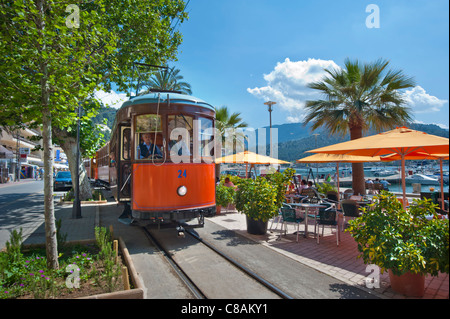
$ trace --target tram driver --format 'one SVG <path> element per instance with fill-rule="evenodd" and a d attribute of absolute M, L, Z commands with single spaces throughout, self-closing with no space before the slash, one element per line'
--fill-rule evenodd
<path fill-rule="evenodd" d="M 151 133 L 143 133 L 142 135 L 143 143 L 139 144 L 138 151 L 138 155 L 139 159 L 143 159 L 147 158 L 152 155 L 156 155 L 158 158 L 158 156 L 162 158 L 163 157 L 162 153 L 157 145 L 152 143 Z"/>

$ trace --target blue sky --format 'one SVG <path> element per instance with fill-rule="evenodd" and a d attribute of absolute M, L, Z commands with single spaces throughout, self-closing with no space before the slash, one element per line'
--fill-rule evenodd
<path fill-rule="evenodd" d="M 277 0 L 191 0 L 188 5 L 189 19 L 178 28 L 183 35 L 183 43 L 179 49 L 178 61 L 172 63 L 192 86 L 193 95 L 217 106 L 225 105 L 233 112 L 241 112 L 244 120 L 253 128 L 269 125 L 269 114 L 264 103 L 269 99 L 276 102 L 272 116 L 273 124 L 278 124 L 301 121 L 304 115 L 303 106 L 305 101 L 315 97 L 315 93 L 305 87 L 308 82 L 323 77 L 323 67 L 342 67 L 346 58 L 358 59 L 362 62 L 371 62 L 381 58 L 389 60 L 392 69 L 402 69 L 404 73 L 415 78 L 417 86 L 404 93 L 416 121 L 423 123 L 434 123 L 449 128 L 449 4 L 447 0 L 371 0 L 367 1 L 355 0 Z M 375 4 L 379 8 L 380 28 L 370 28 L 366 27 L 366 18 L 375 12 L 365 12 L 368 4 Z"/>

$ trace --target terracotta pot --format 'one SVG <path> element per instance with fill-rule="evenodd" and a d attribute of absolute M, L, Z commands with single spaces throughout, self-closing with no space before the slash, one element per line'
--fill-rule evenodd
<path fill-rule="evenodd" d="M 406 273 L 402 275 L 398 276 L 393 274 L 394 273 L 389 269 L 389 274 L 391 286 L 394 291 L 401 294 L 408 296 L 415 297 L 421 297 L 424 295 L 425 287 L 425 276 L 421 274 Z"/>
<path fill-rule="evenodd" d="M 216 215 L 220 215 L 222 206 L 218 205 L 216 205 Z"/>

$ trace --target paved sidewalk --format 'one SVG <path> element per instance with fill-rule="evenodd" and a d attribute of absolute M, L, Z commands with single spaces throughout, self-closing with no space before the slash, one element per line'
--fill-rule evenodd
<path fill-rule="evenodd" d="M 317 241 L 313 236 L 314 226 L 309 223 L 308 230 L 311 236 L 307 239 L 301 236 L 297 244 L 295 233 L 297 225 L 288 224 L 288 231 L 286 236 L 280 236 L 281 225 L 273 224 L 272 230 L 268 230 L 267 235 L 252 235 L 246 232 L 246 216 L 235 211 L 226 211 L 222 214 L 207 219 L 215 223 L 253 240 L 280 253 L 345 282 L 366 289 L 365 278 L 372 273 L 367 271 L 362 259 L 358 258 L 357 244 L 348 232 L 341 232 L 341 241 L 339 246 L 336 245 L 336 233 L 329 227 L 325 227 L 324 237 L 320 239 L 320 245 Z M 422 299 L 449 299 L 449 275 L 441 274 L 437 277 L 427 276 L 425 280 L 425 294 Z M 398 299 L 411 298 L 395 293 L 390 287 L 389 274 L 386 272 L 380 276 L 380 288 L 374 290 L 381 298 Z M 304 225 L 300 225 L 300 232 L 304 231 Z M 269 220 L 269 229 L 271 225 Z"/>
<path fill-rule="evenodd" d="M 55 220 L 61 220 L 61 234 L 67 234 L 66 241 L 74 241 L 95 239 L 95 226 L 99 226 L 99 205 L 93 204 L 83 204 L 81 207 L 81 214 L 82 218 L 76 219 L 72 218 L 72 209 L 73 205 L 69 204 L 55 204 Z M 23 244 L 40 244 L 45 243 L 45 226 L 44 219 L 43 217 L 40 225 L 29 233 L 24 232 L 25 239 Z"/>

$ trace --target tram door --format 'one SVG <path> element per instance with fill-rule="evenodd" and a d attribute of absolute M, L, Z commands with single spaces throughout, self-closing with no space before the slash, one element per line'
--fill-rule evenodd
<path fill-rule="evenodd" d="M 120 130 L 120 152 L 118 176 L 118 201 L 129 201 L 131 198 L 131 171 L 132 173 L 131 164 L 131 127 L 127 126 L 122 126 Z"/>

